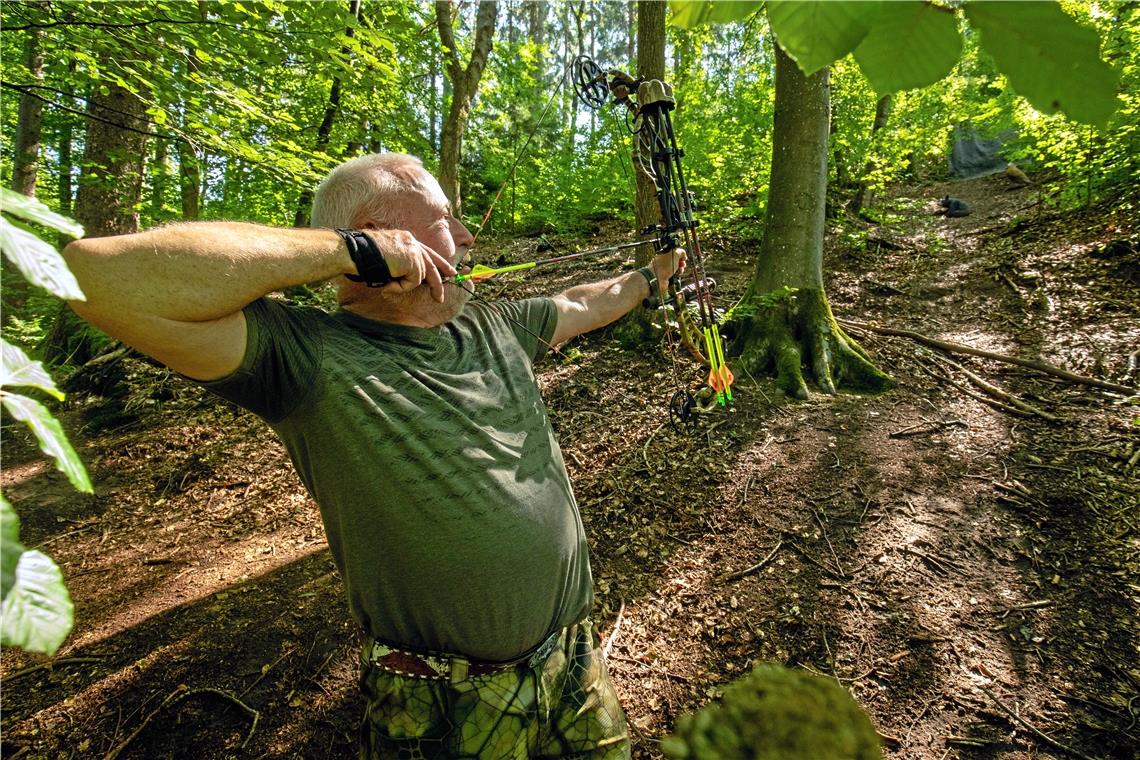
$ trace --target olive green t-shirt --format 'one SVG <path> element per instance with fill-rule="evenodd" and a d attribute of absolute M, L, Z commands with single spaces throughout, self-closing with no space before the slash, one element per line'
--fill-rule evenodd
<path fill-rule="evenodd" d="M 370 635 L 388 642 L 493 661 L 510 660 L 539 644 L 549 633 L 584 618 L 592 605 L 592 583 L 583 528 L 561 453 L 536 384 L 532 364 L 544 354 L 558 318 L 549 298 L 492 304 L 468 303 L 458 317 L 438 328 L 416 328 L 375 321 L 343 311 L 333 314 L 264 299 L 247 306 L 248 346 L 240 369 L 205 387 L 263 417 L 283 441 L 301 479 L 320 508 L 332 555 L 345 581 L 351 612 Z"/>

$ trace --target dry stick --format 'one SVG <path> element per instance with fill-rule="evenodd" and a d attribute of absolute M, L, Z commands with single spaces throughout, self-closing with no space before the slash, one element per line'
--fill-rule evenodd
<path fill-rule="evenodd" d="M 174 704 L 190 696 L 197 694 L 212 694 L 231 701 L 242 709 L 246 714 L 251 716 L 251 724 L 249 732 L 240 747 L 244 749 L 254 734 L 260 718 L 260 713 L 229 693 L 221 690 L 207 687 L 190 689 L 183 684 L 165 698 L 161 704 L 150 713 L 146 717 L 142 722 L 127 738 L 108 753 L 103 760 L 115 760 L 148 725 L 159 712 L 169 705 Z"/>
<path fill-rule="evenodd" d="M 980 402 L 998 409 L 1009 414 L 1020 417 L 1027 417 L 1032 416 L 1030 413 L 1004 403 L 993 398 L 984 396 L 974 392 L 947 375 L 937 373 L 922 364 L 917 364 L 919 369 L 939 381 L 948 383 L 957 389 L 963 394 Z"/>
<path fill-rule="evenodd" d="M 765 566 L 782 546 L 784 542 L 780 539 L 766 557 L 758 563 L 746 569 L 732 573 L 723 579 L 729 582 L 735 581 L 757 572 Z"/>
<path fill-rule="evenodd" d="M 823 522 L 816 510 L 812 507 L 811 512 L 821 529 L 821 533 L 835 562 L 836 567 L 840 575 L 846 577 L 846 575 L 830 540 Z"/>
<path fill-rule="evenodd" d="M 1024 411 L 1037 416 L 1050 422 L 1058 422 L 1059 418 L 1054 415 L 1047 413 L 1028 403 L 989 383 L 977 375 L 956 362 L 946 358 L 940 358 L 939 360 L 946 363 L 962 372 L 976 386 L 985 392 Z"/>
<path fill-rule="evenodd" d="M 1013 710 L 1008 707 L 989 689 L 985 685 L 978 684 L 978 688 L 986 694 L 996 705 L 1033 734 L 1055 748 L 1065 752 L 1083 760 L 1097 760 L 1082 753 L 1056 740 L 1032 726 Z"/>
<path fill-rule="evenodd" d="M 1128 395 L 1140 394 L 1140 389 L 1073 373 L 1043 362 L 1005 355 L 987 351 L 962 344 L 939 340 L 911 331 L 880 327 L 842 319 L 837 321 L 843 326 L 850 326 L 884 335 L 907 338 L 923 344 L 951 352 L 968 354 L 1028 368 L 1072 382 Z"/>
<path fill-rule="evenodd" d="M 102 662 L 103 658 L 96 656 L 76 656 L 57 659 L 28 667 L 20 670 L 13 673 L 5 679 L 5 683 L 11 683 L 11 681 L 34 672 L 45 669 L 53 669 L 58 665 L 79 663 Z"/>
<path fill-rule="evenodd" d="M 605 645 L 602 651 L 602 657 L 604 661 L 609 658 L 611 649 L 619 631 L 623 620 L 623 616 L 626 606 L 624 597 L 620 597 L 620 606 L 617 618 L 613 629 L 608 637 Z"/>

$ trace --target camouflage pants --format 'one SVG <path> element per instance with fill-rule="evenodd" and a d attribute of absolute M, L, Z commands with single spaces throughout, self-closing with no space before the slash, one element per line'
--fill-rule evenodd
<path fill-rule="evenodd" d="M 360 684 L 368 703 L 361 729 L 360 759 L 397 758 L 412 760 L 439 758 L 461 758 L 473 760 L 524 760 L 528 758 L 575 758 L 605 760 L 625 760 L 631 756 L 626 721 L 597 646 L 596 636 L 589 621 L 567 628 L 546 661 L 531 668 L 527 663 L 496 673 L 455 682 L 406 677 L 364 662 Z"/>

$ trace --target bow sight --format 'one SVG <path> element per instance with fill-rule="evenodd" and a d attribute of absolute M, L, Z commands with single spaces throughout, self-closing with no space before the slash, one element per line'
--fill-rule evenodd
<path fill-rule="evenodd" d="M 693 394 L 683 387 L 674 393 L 669 403 L 670 419 L 675 429 L 695 424 L 694 414 L 711 409 L 715 405 L 725 406 L 732 401 L 731 387 L 734 377 L 724 361 L 723 344 L 711 296 L 715 283 L 705 275 L 704 259 L 697 233 L 698 222 L 693 217 L 694 201 L 685 181 L 681 163 L 684 152 L 678 147 L 670 115 L 676 104 L 671 85 L 660 80 L 635 78 L 619 70 L 605 71 L 588 55 L 579 55 L 572 64 L 571 75 L 576 97 L 587 109 L 598 110 L 610 100 L 626 109 L 628 127 L 635 140 L 634 156 L 637 167 L 653 181 L 661 222 L 642 230 L 643 234 L 655 234 L 654 245 L 657 254 L 682 246 L 688 253 L 692 282 L 681 288 L 679 275 L 675 273 L 668 283 L 668 296 L 651 305 L 672 308 L 682 344 L 700 361 L 709 367 L 707 385 Z M 693 326 L 686 304 L 694 303 L 700 322 L 699 330 Z"/>

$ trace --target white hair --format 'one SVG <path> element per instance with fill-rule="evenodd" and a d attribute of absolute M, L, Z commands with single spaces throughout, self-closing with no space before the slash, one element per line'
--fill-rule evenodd
<path fill-rule="evenodd" d="M 332 170 L 319 185 L 315 193 L 310 226 L 328 228 L 361 228 L 370 223 L 384 227 L 400 227 L 402 205 L 396 202 L 399 195 L 423 190 L 423 166 L 420 159 L 410 155 L 398 153 L 383 153 L 360 156 L 343 163 Z"/>

